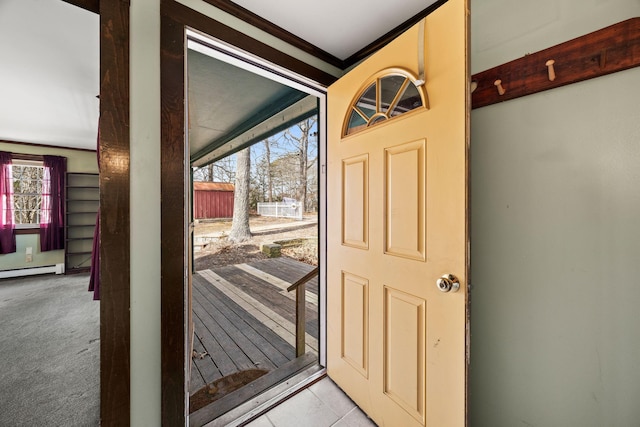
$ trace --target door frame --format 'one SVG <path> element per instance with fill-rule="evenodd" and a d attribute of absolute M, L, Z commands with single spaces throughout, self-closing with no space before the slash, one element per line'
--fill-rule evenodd
<path fill-rule="evenodd" d="M 161 85 L 161 288 L 161 340 L 162 394 L 161 401 L 163 426 L 185 425 L 188 411 L 188 394 L 186 376 L 188 364 L 188 302 L 188 293 L 184 273 L 188 271 L 187 246 L 188 227 L 186 222 L 189 198 L 186 190 L 189 186 L 185 172 L 190 165 L 186 139 L 186 54 L 187 30 L 193 30 L 207 35 L 275 66 L 318 83 L 318 87 L 327 86 L 337 79 L 329 74 L 172 0 L 161 2 L 161 42 L 160 49 Z M 321 206 L 326 204 L 326 191 L 324 187 L 320 196 Z M 326 226 L 326 219 L 320 213 L 320 227 Z M 326 113 L 326 99 L 320 113 Z M 325 280 L 325 273 L 321 271 L 320 281 Z M 325 164 L 325 159 L 321 157 L 321 164 Z"/>

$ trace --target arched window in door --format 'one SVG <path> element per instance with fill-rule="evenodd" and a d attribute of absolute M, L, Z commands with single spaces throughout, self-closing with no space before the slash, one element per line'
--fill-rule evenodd
<path fill-rule="evenodd" d="M 394 69 L 384 71 L 373 77 L 356 96 L 346 117 L 343 129 L 343 136 L 347 136 L 377 124 L 399 116 L 405 113 L 421 108 L 428 108 L 428 100 L 422 84 L 418 84 L 416 79 L 404 70 Z"/>

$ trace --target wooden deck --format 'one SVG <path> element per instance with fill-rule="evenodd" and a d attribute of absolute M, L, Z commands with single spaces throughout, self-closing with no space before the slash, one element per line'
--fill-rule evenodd
<path fill-rule="evenodd" d="M 318 343 L 318 278 L 311 279 L 306 285 L 306 341 L 308 354 L 299 361 L 295 356 L 295 292 L 286 292 L 287 287 L 314 268 L 309 265 L 284 257 L 200 271 L 193 275 L 193 319 L 195 326 L 194 351 L 205 356 L 193 358 L 190 390 L 192 394 L 206 384 L 235 373 L 251 369 L 262 369 L 270 371 L 261 382 L 267 388 L 271 381 L 286 378 L 317 359 Z M 259 393 L 254 385 L 252 393 Z"/>

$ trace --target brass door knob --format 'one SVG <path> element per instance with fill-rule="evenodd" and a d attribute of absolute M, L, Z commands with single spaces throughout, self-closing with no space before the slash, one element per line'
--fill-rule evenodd
<path fill-rule="evenodd" d="M 451 274 L 446 274 L 439 278 L 436 283 L 438 288 L 441 292 L 447 293 L 452 292 L 456 292 L 460 289 L 460 284 L 458 279 L 455 275 Z"/>

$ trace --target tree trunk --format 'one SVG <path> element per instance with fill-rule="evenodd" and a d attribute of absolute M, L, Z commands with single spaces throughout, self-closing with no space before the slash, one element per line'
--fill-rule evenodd
<path fill-rule="evenodd" d="M 266 162 L 266 166 L 267 170 L 266 170 L 268 190 L 268 201 L 270 204 L 273 200 L 273 193 L 271 165 L 270 148 L 270 140 L 268 139 L 264 141 L 265 146 Z"/>
<path fill-rule="evenodd" d="M 307 196 L 307 180 L 308 158 L 308 148 L 310 128 L 310 121 L 306 119 L 300 127 L 302 133 L 300 141 L 299 176 L 300 189 L 299 190 L 299 201 L 302 207 L 303 215 L 306 210 Z"/>
<path fill-rule="evenodd" d="M 233 242 L 237 243 L 251 239 L 251 233 L 249 223 L 249 196 L 250 174 L 250 149 L 246 148 L 236 154 L 237 165 L 234 198 L 234 206 L 232 226 L 228 239 Z"/>

